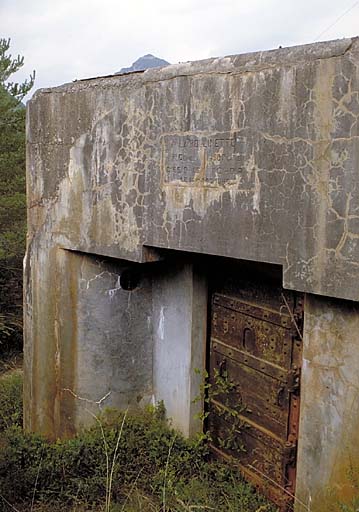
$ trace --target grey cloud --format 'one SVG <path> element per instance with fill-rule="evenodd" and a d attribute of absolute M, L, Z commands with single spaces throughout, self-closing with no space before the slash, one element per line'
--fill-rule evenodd
<path fill-rule="evenodd" d="M 60 2 L 45 0 L 0 0 L 0 20 L 4 23 L 0 35 L 12 38 L 12 54 L 20 53 L 25 56 L 26 66 L 17 74 L 20 81 L 35 68 L 37 72 L 36 88 L 51 86 L 84 77 L 108 74 L 129 65 L 141 55 L 151 53 L 172 62 L 184 61 L 265 49 L 310 42 L 350 6 L 334 0 L 304 0 L 300 2 L 279 0 L 253 0 L 249 2 L 234 0 L 154 0 L 150 2 L 143 0 L 122 1 L 114 0 L 64 0 Z M 359 6 L 326 33 L 323 39 L 331 39 L 355 34 L 359 23 Z"/>

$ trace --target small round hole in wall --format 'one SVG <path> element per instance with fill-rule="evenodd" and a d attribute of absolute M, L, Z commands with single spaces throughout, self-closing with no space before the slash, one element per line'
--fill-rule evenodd
<path fill-rule="evenodd" d="M 120 276 L 120 285 L 123 290 L 128 291 L 132 291 L 136 289 L 139 285 L 140 279 L 138 272 L 132 269 L 127 269 L 123 271 L 122 272 Z"/>

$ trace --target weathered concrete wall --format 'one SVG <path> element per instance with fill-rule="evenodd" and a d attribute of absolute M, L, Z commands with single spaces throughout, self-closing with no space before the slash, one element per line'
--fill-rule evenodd
<path fill-rule="evenodd" d="M 110 393 L 103 405 L 109 405 L 124 409 L 130 404 L 143 405 L 153 401 L 152 384 L 153 365 L 152 361 L 153 345 L 151 316 L 152 310 L 151 279 L 143 275 L 138 286 L 132 291 L 125 291 L 120 284 L 120 277 L 127 266 L 122 262 L 103 262 L 85 257 L 86 262 L 77 269 L 76 276 L 78 280 L 77 361 L 76 373 L 77 393 L 82 397 L 95 398 L 95 402 Z M 81 401 L 82 408 L 77 409 L 77 429 L 85 417 L 89 422 L 93 420 L 83 409 L 89 409 L 97 413 L 99 409 Z"/>
<path fill-rule="evenodd" d="M 189 263 L 179 263 L 179 264 L 165 268 L 153 283 L 154 367 L 154 390 L 156 401 L 164 400 L 168 417 L 172 419 L 172 424 L 186 435 L 190 436 L 202 429 L 202 423 L 197 416 L 203 411 L 203 405 L 200 400 L 193 401 L 199 397 L 200 386 L 205 368 L 207 316 L 207 287 L 205 277 Z"/>
<path fill-rule="evenodd" d="M 205 282 L 190 264 L 163 269 L 163 276 L 144 276 L 138 289 L 128 292 L 118 287 L 125 260 L 144 263 L 155 260 L 163 248 L 282 265 L 284 287 L 322 296 L 359 301 L 359 186 L 359 39 L 338 41 L 171 66 L 161 70 L 82 81 L 37 92 L 28 105 L 27 130 L 28 241 L 25 265 L 25 427 L 53 436 L 70 435 L 87 420 L 85 403 L 72 395 L 95 401 L 112 391 L 105 403 L 123 406 L 164 398 L 173 422 L 189 435 L 196 428 L 189 399 L 198 394 L 199 381 L 191 370 L 203 364 L 202 343 L 205 331 Z M 326 491 L 337 481 L 340 494 L 348 465 L 347 452 L 358 441 L 355 425 L 358 415 L 355 397 L 358 350 L 354 341 L 358 315 L 356 306 L 311 296 L 307 299 L 301 431 L 299 450 L 298 498 L 318 512 Z"/>
<path fill-rule="evenodd" d="M 349 501 L 357 492 L 359 469 L 359 431 L 358 427 L 359 411 L 359 355 L 358 344 L 359 322 L 359 307 L 357 303 L 307 295 L 305 303 L 304 344 L 301 386 L 301 419 L 300 423 L 297 484 L 297 511 L 322 512 L 329 509 L 335 500 Z"/>
<path fill-rule="evenodd" d="M 161 247 L 283 264 L 285 287 L 313 293 L 358 300 L 359 294 L 355 284 L 359 271 L 357 170 L 359 162 L 358 102 L 359 82 L 358 78 L 359 44 L 357 38 L 172 66 L 137 74 L 80 81 L 57 88 L 39 91 L 28 105 L 29 194 L 30 232 L 47 238 L 51 232 L 53 245 L 139 261 L 147 258 L 144 246 Z"/>
<path fill-rule="evenodd" d="M 71 435 L 82 426 L 93 420 L 90 413 L 99 413 L 100 409 L 96 403 L 108 394 L 101 406 L 115 406 L 123 409 L 130 405 L 141 405 L 152 401 L 152 356 L 153 350 L 151 280 L 144 277 L 134 292 L 121 289 L 119 278 L 125 267 L 124 262 L 108 260 L 55 248 L 47 252 L 42 246 L 27 271 L 26 301 L 33 309 L 27 308 L 25 318 L 25 394 L 24 399 L 25 425 L 30 430 L 39 431 L 52 438 Z M 31 315 L 34 308 L 36 315 Z"/>

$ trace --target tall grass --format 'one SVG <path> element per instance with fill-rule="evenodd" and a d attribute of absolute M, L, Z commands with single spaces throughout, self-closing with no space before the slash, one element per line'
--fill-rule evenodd
<path fill-rule="evenodd" d="M 189 441 L 169 427 L 163 416 L 163 408 L 152 408 L 146 411 L 128 414 L 112 410 L 108 410 L 98 417 L 93 427 L 78 434 L 75 438 L 49 443 L 37 435 L 23 433 L 21 426 L 21 374 L 14 372 L 4 386 L 0 385 L 0 404 L 6 404 L 0 430 L 0 489 L 3 510 L 34 511 L 68 511 L 97 510 L 124 512 L 144 511 L 153 512 L 180 512 L 202 510 L 215 510 L 219 512 L 267 512 L 275 510 L 244 481 L 236 471 L 227 466 L 207 460 L 207 450 L 205 444 L 197 441 Z"/>

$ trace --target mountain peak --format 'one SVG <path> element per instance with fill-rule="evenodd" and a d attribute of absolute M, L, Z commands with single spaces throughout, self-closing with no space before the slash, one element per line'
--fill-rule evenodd
<path fill-rule="evenodd" d="M 133 62 L 132 66 L 123 68 L 115 74 L 119 74 L 130 73 L 136 71 L 142 71 L 146 69 L 159 67 L 163 67 L 169 65 L 170 63 L 163 59 L 157 57 L 151 54 L 146 54 L 138 59 L 134 62 Z"/>

